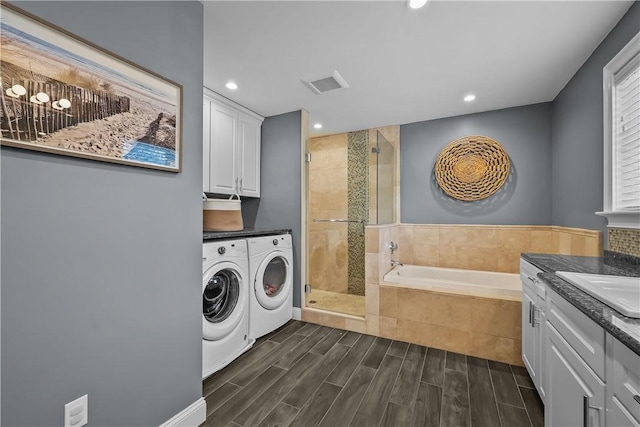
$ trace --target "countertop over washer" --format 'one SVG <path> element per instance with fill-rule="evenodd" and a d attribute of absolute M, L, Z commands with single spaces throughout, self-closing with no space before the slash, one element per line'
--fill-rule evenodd
<path fill-rule="evenodd" d="M 203 231 L 203 241 L 216 240 L 239 238 L 263 236 L 287 234 L 291 234 L 292 230 L 291 229 L 269 228 L 244 228 L 243 230 L 235 231 Z"/>
<path fill-rule="evenodd" d="M 638 258 L 612 252 L 605 251 L 605 257 L 592 257 L 549 254 L 523 253 L 522 258 L 544 271 L 537 275 L 556 292 L 640 356 L 640 320 L 626 317 L 563 279 L 555 275 L 555 271 L 567 271 L 594 274 L 599 274 L 638 277 L 640 283 L 640 262 Z"/>

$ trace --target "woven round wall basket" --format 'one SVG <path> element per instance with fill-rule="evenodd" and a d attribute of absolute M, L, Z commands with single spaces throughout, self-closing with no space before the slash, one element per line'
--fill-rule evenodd
<path fill-rule="evenodd" d="M 440 154 L 435 164 L 435 175 L 438 183 L 445 193 L 454 198 L 465 201 L 472 201 L 484 199 L 498 191 L 506 181 L 510 170 L 510 160 L 504 148 L 496 141 L 488 137 L 475 135 L 457 139 L 447 145 Z"/>

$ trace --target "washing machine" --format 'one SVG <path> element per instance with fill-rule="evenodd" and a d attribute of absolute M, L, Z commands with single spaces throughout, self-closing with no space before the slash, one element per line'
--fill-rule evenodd
<path fill-rule="evenodd" d="M 247 244 L 245 240 L 207 242 L 203 244 L 203 288 L 202 299 L 203 305 L 202 320 L 203 342 L 203 379 L 224 367 L 250 348 L 256 340 L 249 338 L 249 293 L 250 287 L 248 261 Z"/>
<path fill-rule="evenodd" d="M 249 330 L 249 337 L 255 339 L 267 334 L 285 324 L 292 318 L 293 304 L 293 254 L 291 234 L 257 237 L 247 239 L 249 256 L 250 279 L 252 283 L 252 289 L 250 293 Z"/>

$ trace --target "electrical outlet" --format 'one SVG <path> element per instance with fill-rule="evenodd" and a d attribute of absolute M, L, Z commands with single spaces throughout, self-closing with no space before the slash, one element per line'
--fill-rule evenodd
<path fill-rule="evenodd" d="M 88 394 L 81 397 L 64 405 L 64 427 L 80 427 L 85 426 L 88 422 Z"/>

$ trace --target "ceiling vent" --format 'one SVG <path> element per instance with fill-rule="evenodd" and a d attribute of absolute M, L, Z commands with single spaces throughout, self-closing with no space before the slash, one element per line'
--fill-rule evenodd
<path fill-rule="evenodd" d="M 335 69 L 331 76 L 311 81 L 303 81 L 314 93 L 318 94 L 322 94 L 334 91 L 341 89 L 348 88 L 349 86 L 339 73 Z"/>

